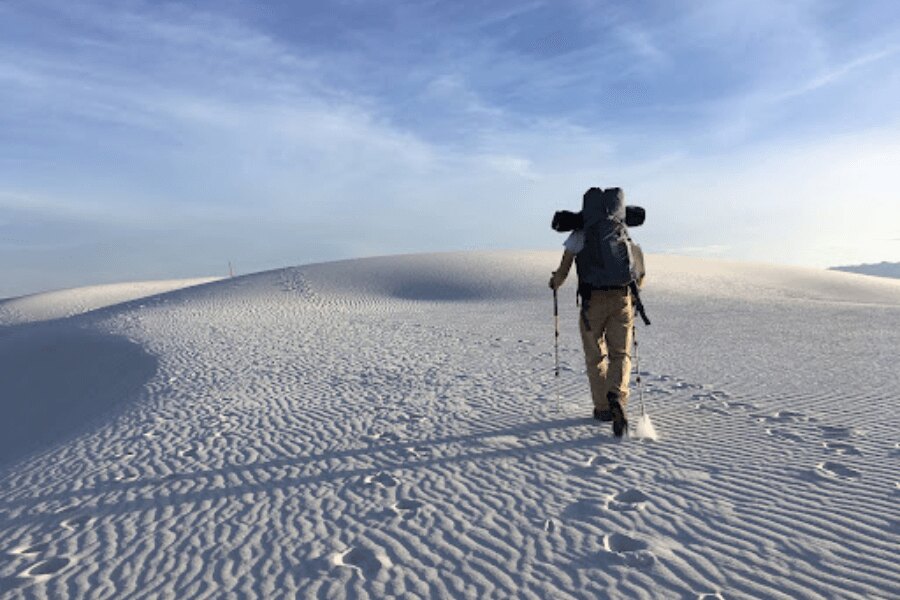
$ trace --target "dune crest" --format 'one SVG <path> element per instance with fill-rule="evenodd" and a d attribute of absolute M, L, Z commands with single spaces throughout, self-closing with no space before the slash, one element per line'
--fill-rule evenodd
<path fill-rule="evenodd" d="M 42 321 L 68 317 L 117 304 L 219 280 L 221 278 L 196 278 L 188 279 L 136 282 L 90 286 L 39 293 L 25 296 L 0 300 L 0 326 Z"/>

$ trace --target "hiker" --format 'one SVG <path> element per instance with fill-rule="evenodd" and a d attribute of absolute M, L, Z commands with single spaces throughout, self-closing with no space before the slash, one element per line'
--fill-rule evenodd
<path fill-rule="evenodd" d="M 582 306 L 579 318 L 579 326 L 585 354 L 586 368 L 594 407 L 592 416 L 599 421 L 612 422 L 614 435 L 621 438 L 628 426 L 625 410 L 628 401 L 634 312 L 637 289 L 643 279 L 643 257 L 639 247 L 631 242 L 626 229 L 624 195 L 620 188 L 590 188 L 583 196 L 583 226 L 573 231 L 564 243 L 565 248 L 560 265 L 553 273 L 549 286 L 555 290 L 563 284 L 574 261 L 577 267 L 579 281 L 578 292 Z"/>

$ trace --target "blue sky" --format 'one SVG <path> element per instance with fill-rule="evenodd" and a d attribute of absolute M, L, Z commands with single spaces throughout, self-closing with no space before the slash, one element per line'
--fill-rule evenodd
<path fill-rule="evenodd" d="M 900 259 L 900 5 L 892 0 L 865 2 L 730 0 L 692 1 L 421 2 L 81 1 L 5 0 L 0 9 L 0 297 L 68 286 L 115 281 L 224 274 L 231 259 L 241 272 L 356 256 L 437 250 L 558 247 L 562 239 L 548 228 L 554 209 L 578 209 L 582 192 L 591 185 L 624 187 L 629 201 L 648 208 L 648 224 L 635 233 L 645 250 L 817 266 Z"/>

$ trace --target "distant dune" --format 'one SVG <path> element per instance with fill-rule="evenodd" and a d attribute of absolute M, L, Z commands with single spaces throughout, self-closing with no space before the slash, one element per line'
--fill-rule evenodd
<path fill-rule="evenodd" d="M 900 278 L 900 262 L 882 262 L 878 263 L 845 266 L 830 267 L 832 270 L 848 272 L 874 276 L 890 278 Z"/>
<path fill-rule="evenodd" d="M 218 280 L 220 278 L 194 278 L 187 279 L 148 281 L 99 285 L 45 292 L 0 300 L 0 326 L 41 321 L 71 316 L 113 305 Z"/>

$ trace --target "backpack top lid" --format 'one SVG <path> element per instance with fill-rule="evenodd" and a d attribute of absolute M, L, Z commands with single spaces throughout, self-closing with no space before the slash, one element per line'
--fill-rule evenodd
<path fill-rule="evenodd" d="M 618 187 L 604 189 L 598 188 L 591 188 L 584 193 L 583 200 L 583 210 L 584 228 L 611 218 L 624 223 L 626 215 L 624 192 Z"/>

